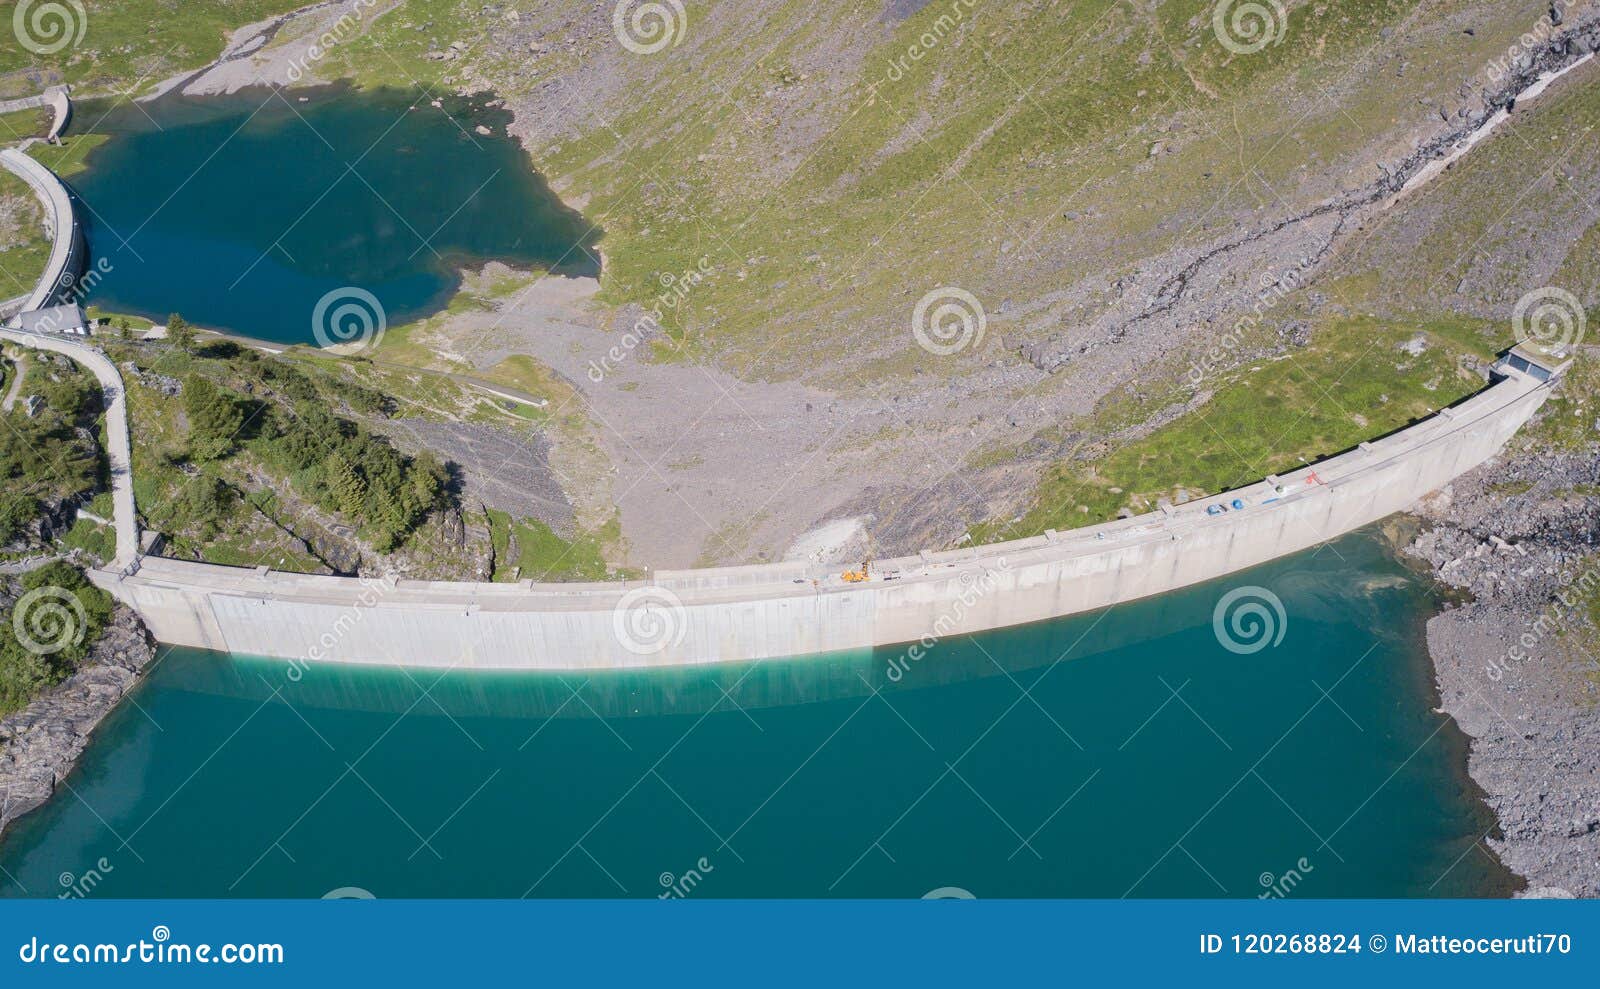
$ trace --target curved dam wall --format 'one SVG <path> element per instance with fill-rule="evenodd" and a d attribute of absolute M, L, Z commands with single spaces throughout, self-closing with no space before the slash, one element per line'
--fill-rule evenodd
<path fill-rule="evenodd" d="M 61 301 L 81 270 L 86 252 L 85 240 L 65 185 L 47 168 L 21 150 L 7 149 L 0 152 L 0 165 L 25 180 L 45 207 L 45 221 L 52 238 L 52 250 L 45 270 L 38 283 L 18 311 L 23 312 L 41 309 Z"/>
<path fill-rule="evenodd" d="M 1306 469 L 1172 509 L 1083 529 L 975 548 L 875 562 L 869 581 L 848 584 L 836 573 L 799 563 L 655 573 L 652 580 L 593 584 L 496 584 L 374 580 L 277 573 L 147 557 L 133 572 L 95 571 L 91 578 L 139 612 L 158 639 L 173 644 L 307 662 L 530 670 L 594 670 L 734 662 L 894 645 L 933 636 L 976 632 L 1090 611 L 1223 576 L 1323 542 L 1400 510 L 1495 454 L 1548 397 L 1553 384 L 1510 369 L 1507 376 L 1465 402 L 1406 429 Z M 1206 508 L 1238 500 L 1245 507 L 1211 516 Z"/>
<path fill-rule="evenodd" d="M 55 141 L 62 135 L 70 119 L 71 113 L 70 91 L 67 85 L 50 86 L 41 93 L 32 96 L 9 100 L 0 101 L 0 115 L 35 108 L 50 107 L 53 114 L 52 122 L 46 134 L 46 140 Z"/>

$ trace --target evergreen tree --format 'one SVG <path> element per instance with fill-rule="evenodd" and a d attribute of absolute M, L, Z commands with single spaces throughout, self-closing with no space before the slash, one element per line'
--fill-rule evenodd
<path fill-rule="evenodd" d="M 206 460 L 219 459 L 232 450 L 236 437 L 244 422 L 244 411 L 228 392 L 201 375 L 192 373 L 184 384 L 184 406 L 189 421 L 191 454 L 197 459 Z"/>
<path fill-rule="evenodd" d="M 329 487 L 338 510 L 353 521 L 359 522 L 366 506 L 367 484 L 354 465 L 341 451 L 334 451 L 325 462 L 325 470 Z"/>
<path fill-rule="evenodd" d="M 388 552 L 400 544 L 409 528 L 408 520 L 397 498 L 387 488 L 377 487 L 372 490 L 372 511 L 367 521 L 373 534 L 375 547 L 381 552 Z"/>
<path fill-rule="evenodd" d="M 403 502 L 412 522 L 419 522 L 438 505 L 448 475 L 444 467 L 433 452 L 425 449 L 412 460 L 403 497 Z"/>
<path fill-rule="evenodd" d="M 167 337 L 174 345 L 183 350 L 191 350 L 194 343 L 194 331 L 183 317 L 177 313 L 169 314 L 167 322 Z"/>

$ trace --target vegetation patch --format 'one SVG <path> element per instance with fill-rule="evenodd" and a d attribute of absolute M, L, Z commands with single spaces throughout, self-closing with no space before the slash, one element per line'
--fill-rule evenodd
<path fill-rule="evenodd" d="M 83 499 L 103 485 L 105 468 L 93 427 L 102 410 L 100 392 L 95 380 L 66 358 L 40 351 L 29 351 L 20 386 L 13 395 L 9 379 L 5 391 L 13 396 L 13 407 L 0 413 L 0 545 L 11 551 L 25 551 L 37 547 L 41 517 L 61 515 L 65 506 Z"/>
<path fill-rule="evenodd" d="M 1158 498 L 1183 499 L 1213 494 L 1344 451 L 1364 441 L 1404 427 L 1479 390 L 1484 382 L 1474 368 L 1492 354 L 1481 338 L 1482 321 L 1447 316 L 1403 322 L 1363 317 L 1334 320 L 1321 327 L 1309 346 L 1248 364 L 1207 385 L 1215 389 L 1209 401 L 1149 434 L 1113 451 L 1097 454 L 1084 442 L 1085 455 L 1048 468 L 1030 508 L 1017 520 L 984 524 L 972 532 L 979 541 L 1006 539 L 1104 522 L 1124 510 L 1140 513 L 1155 509 Z M 1082 436 L 1106 436 L 1107 422 L 1085 423 Z M 1113 420 L 1122 410 L 1113 402 L 1103 415 Z"/>
<path fill-rule="evenodd" d="M 47 265 L 52 244 L 44 229 L 43 208 L 28 185 L 20 178 L 0 168 L 0 300 L 30 293 Z"/>
<path fill-rule="evenodd" d="M 110 620 L 113 606 L 109 595 L 90 584 L 81 571 L 64 563 L 53 563 L 14 578 L 0 578 L 0 717 L 27 705 L 38 693 L 63 681 L 79 667 Z"/>
<path fill-rule="evenodd" d="M 445 503 L 445 466 L 429 451 L 407 458 L 355 419 L 338 411 L 382 416 L 389 404 L 382 394 L 353 382 L 338 382 L 225 341 L 196 345 L 180 319 L 168 319 L 172 344 L 113 344 L 114 355 L 137 382 L 129 390 L 137 426 L 135 469 L 147 524 L 168 535 L 180 548 L 217 562 L 241 563 L 239 540 L 254 526 L 244 523 L 259 512 L 271 529 L 273 498 L 251 502 L 249 493 L 262 489 L 296 497 L 340 520 L 379 552 L 394 551 L 412 539 L 428 515 Z"/>
<path fill-rule="evenodd" d="M 513 520 L 506 512 L 490 509 L 487 513 L 492 527 L 496 564 L 493 579 L 497 581 L 533 580 L 542 582 L 557 581 L 601 581 L 613 575 L 601 553 L 607 539 L 615 539 L 616 533 L 596 534 L 580 533 L 570 540 L 562 538 L 541 521 L 534 519 Z"/>
<path fill-rule="evenodd" d="M 55 55 L 37 55 L 17 43 L 0 48 L 0 74 L 70 83 L 76 90 L 138 93 L 172 75 L 207 65 L 222 53 L 228 32 L 240 26 L 304 7 L 304 0 L 185 0 L 180 4 L 167 0 L 85 0 L 81 4 L 61 5 L 68 19 L 67 28 L 82 39 Z M 3 13 L 8 30 L 12 16 L 9 4 Z"/>

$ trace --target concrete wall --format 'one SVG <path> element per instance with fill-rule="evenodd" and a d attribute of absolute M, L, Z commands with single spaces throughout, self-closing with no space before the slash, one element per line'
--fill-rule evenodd
<path fill-rule="evenodd" d="M 44 96 L 53 111 L 53 121 L 45 139 L 54 142 L 61 136 L 70 120 L 72 110 L 68 87 L 64 86 L 52 87 L 46 90 Z"/>
<path fill-rule="evenodd" d="M 94 572 L 96 582 L 139 611 L 159 639 L 169 643 L 300 661 L 473 668 L 583 670 L 732 662 L 906 643 L 931 634 L 968 633 L 1089 611 L 1226 575 L 1311 546 L 1391 514 L 1492 456 L 1544 401 L 1552 385 L 1515 372 L 1466 402 L 1392 436 L 1298 472 L 1174 509 L 1061 534 L 874 563 L 872 580 L 856 585 L 801 563 L 655 573 L 652 581 L 564 585 L 372 581 L 279 573 L 145 557 L 136 573 Z M 1206 515 L 1207 506 L 1239 499 L 1246 507 L 1217 516 Z"/>
<path fill-rule="evenodd" d="M 63 299 L 82 267 L 86 251 L 86 244 L 66 188 L 52 172 L 21 150 L 7 149 L 0 152 L 0 165 L 22 178 L 30 185 L 45 208 L 45 221 L 53 241 L 51 254 L 44 273 L 34 290 L 18 311 L 29 311 L 47 307 Z"/>

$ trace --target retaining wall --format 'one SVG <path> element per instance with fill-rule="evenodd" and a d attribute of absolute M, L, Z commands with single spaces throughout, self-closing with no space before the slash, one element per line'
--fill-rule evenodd
<path fill-rule="evenodd" d="M 970 633 L 1098 609 L 1222 576 L 1301 550 L 1392 514 L 1494 455 L 1547 397 L 1553 384 L 1514 372 L 1469 400 L 1412 427 L 1306 469 L 1177 508 L 1088 528 L 994 545 L 877 562 L 867 583 L 846 584 L 836 572 L 795 564 L 656 572 L 650 581 L 572 585 L 370 581 L 242 569 L 146 557 L 136 573 L 95 572 L 92 579 L 138 611 L 158 638 L 167 643 L 300 661 L 491 669 L 587 670 L 719 663 L 867 648 L 914 641 L 928 635 Z M 1246 507 L 1210 516 L 1207 507 L 1236 500 Z"/>

